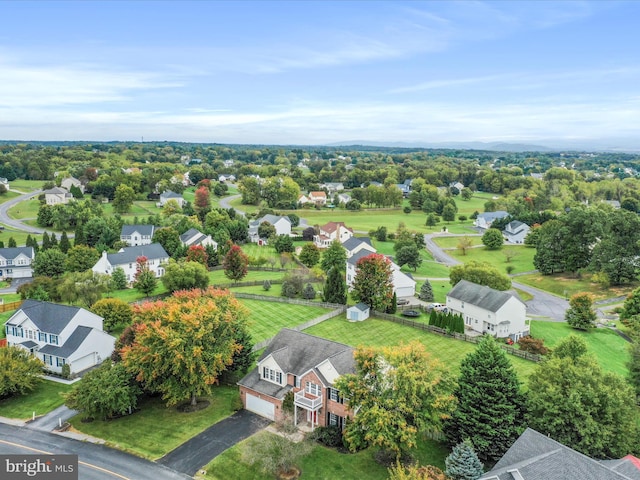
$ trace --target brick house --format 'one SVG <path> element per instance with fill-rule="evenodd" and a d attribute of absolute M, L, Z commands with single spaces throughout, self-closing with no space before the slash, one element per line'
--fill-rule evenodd
<path fill-rule="evenodd" d="M 334 388 L 335 381 L 341 375 L 355 372 L 354 350 L 349 346 L 293 330 L 283 328 L 272 340 L 259 359 L 257 367 L 238 382 L 240 393 L 244 408 L 272 420 L 279 420 L 283 414 L 282 406 L 286 395 L 292 391 L 294 396 L 294 424 L 309 423 L 311 427 L 333 425 L 343 428 L 348 417 L 352 416 L 338 390 Z"/>

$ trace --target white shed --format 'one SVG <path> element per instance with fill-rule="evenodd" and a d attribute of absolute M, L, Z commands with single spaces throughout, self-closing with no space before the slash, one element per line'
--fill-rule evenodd
<path fill-rule="evenodd" d="M 361 321 L 365 320 L 369 317 L 370 311 L 370 307 L 363 303 L 359 303 L 354 306 L 347 308 L 347 318 L 350 322 Z"/>

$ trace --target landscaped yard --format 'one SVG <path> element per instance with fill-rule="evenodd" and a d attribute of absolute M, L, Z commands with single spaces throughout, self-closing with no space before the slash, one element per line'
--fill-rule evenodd
<path fill-rule="evenodd" d="M 407 343 L 413 340 L 421 342 L 432 355 L 440 360 L 451 369 L 454 374 L 458 375 L 460 360 L 475 349 L 475 345 L 469 342 L 454 339 L 383 320 L 372 318 L 365 321 L 352 323 L 346 321 L 345 316 L 338 316 L 305 330 L 305 332 L 339 342 L 355 346 L 363 345 L 376 346 L 386 346 L 397 345 L 402 342 Z M 535 363 L 515 356 L 507 356 L 518 372 L 520 380 L 524 381 L 535 367 Z"/>
<path fill-rule="evenodd" d="M 533 337 L 540 338 L 544 338 L 546 346 L 553 348 L 557 343 L 571 334 L 575 334 L 585 339 L 591 352 L 597 357 L 599 363 L 605 369 L 626 376 L 629 371 L 625 365 L 629 358 L 628 343 L 613 331 L 608 329 L 603 328 L 593 329 L 587 332 L 572 329 L 568 324 L 561 322 L 531 321 L 531 332 Z"/>
<path fill-rule="evenodd" d="M 239 299 L 251 312 L 249 318 L 250 326 L 249 328 L 253 339 L 256 343 L 267 339 L 276 335 L 281 328 L 299 325 L 330 311 L 329 309 L 320 307 L 300 305 L 243 299 Z"/>
<path fill-rule="evenodd" d="M 69 385 L 43 380 L 33 391 L 23 396 L 15 396 L 0 401 L 0 416 L 25 420 L 32 418 L 33 412 L 38 416 L 43 415 L 58 407 L 65 402 L 61 394 L 69 391 L 71 387 Z"/>
<path fill-rule="evenodd" d="M 272 270 L 249 270 L 248 273 L 240 282 L 258 281 L 280 279 L 284 276 L 285 272 L 278 270 L 270 271 Z M 225 277 L 224 270 L 220 269 L 209 272 L 210 285 L 218 285 L 222 284 L 224 285 L 233 283 L 234 282 L 227 277 Z"/>
<path fill-rule="evenodd" d="M 529 285 L 562 297 L 568 298 L 577 293 L 586 292 L 593 294 L 596 300 L 608 299 L 627 295 L 638 286 L 637 282 L 633 284 L 606 288 L 599 284 L 591 282 L 588 276 L 580 278 L 574 278 L 560 274 L 552 275 L 531 274 L 516 277 L 518 282 Z"/>
<path fill-rule="evenodd" d="M 129 451 L 149 459 L 157 459 L 215 423 L 227 417 L 242 407 L 237 386 L 217 386 L 212 396 L 199 398 L 212 402 L 206 409 L 190 413 L 179 413 L 176 408 L 167 408 L 159 397 L 144 399 L 139 406 L 139 410 L 132 415 L 106 421 L 98 420 L 88 423 L 82 422 L 80 414 L 69 421 L 75 429 L 87 434 L 106 440 L 109 444 L 117 448 Z"/>
<path fill-rule="evenodd" d="M 466 256 L 457 250 L 448 250 L 447 253 L 457 259 L 465 263 L 473 260 L 490 263 L 502 272 L 505 272 L 507 266 L 514 266 L 514 273 L 520 273 L 535 270 L 533 263 L 533 257 L 535 254 L 535 249 L 522 246 L 504 246 L 498 250 L 489 250 L 485 247 L 471 248 L 466 251 Z M 506 260 L 505 252 L 512 250 L 516 254 L 509 263 Z M 519 280 L 524 277 L 518 277 L 518 282 Z"/>
<path fill-rule="evenodd" d="M 374 459 L 375 449 L 369 449 L 353 454 L 343 453 L 315 444 L 311 452 L 298 463 L 303 473 L 302 477 L 317 480 L 332 480 L 339 478 L 346 480 L 383 480 L 388 478 L 388 472 L 386 468 L 378 464 Z M 242 458 L 242 452 L 247 446 L 246 440 L 224 452 L 203 469 L 208 473 L 203 477 L 195 477 L 202 478 L 220 480 L 235 478 L 258 480 L 270 480 L 272 476 L 265 475 L 256 468 L 247 465 Z M 412 452 L 421 465 L 434 465 L 444 469 L 444 460 L 450 452 L 443 444 L 430 440 L 419 440 L 417 449 Z M 262 432 L 257 435 L 271 435 L 267 432 Z"/>

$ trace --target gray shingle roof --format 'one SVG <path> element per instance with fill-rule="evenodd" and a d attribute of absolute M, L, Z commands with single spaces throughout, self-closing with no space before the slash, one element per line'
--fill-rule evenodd
<path fill-rule="evenodd" d="M 121 231 L 121 236 L 127 236 L 131 235 L 136 232 L 142 235 L 148 236 L 152 237 L 156 226 L 152 225 L 145 225 L 139 224 L 141 225 L 123 225 Z"/>
<path fill-rule="evenodd" d="M 121 252 L 109 254 L 107 254 L 107 259 L 112 266 L 130 263 L 135 263 L 138 257 L 144 256 L 151 260 L 166 258 L 170 257 L 169 256 L 164 249 L 161 244 L 157 243 L 138 246 L 124 247 Z"/>
<path fill-rule="evenodd" d="M 511 297 L 521 300 L 509 292 L 495 290 L 489 287 L 480 285 L 464 280 L 460 280 L 446 296 L 471 304 L 491 312 L 497 312 Z"/>
<path fill-rule="evenodd" d="M 168 191 L 164 191 L 160 196 L 164 198 L 183 198 L 182 195 L 179 194 L 170 190 L 166 190 Z"/>
<path fill-rule="evenodd" d="M 26 341 L 19 344 L 26 348 L 32 348 L 38 345 L 36 342 L 30 340 Z"/>
<path fill-rule="evenodd" d="M 54 188 L 43 191 L 44 194 L 51 194 L 56 195 L 61 194 L 65 194 L 70 193 L 66 190 L 59 187 L 54 187 Z"/>
<path fill-rule="evenodd" d="M 187 243 L 186 242 L 194 237 L 205 236 L 200 231 L 194 228 L 192 228 L 181 235 L 180 234 L 180 239 L 183 243 Z"/>
<path fill-rule="evenodd" d="M 482 213 L 477 216 L 483 218 L 488 221 L 492 221 L 496 219 L 506 218 L 509 214 L 505 211 L 496 211 L 494 212 L 488 212 Z"/>
<path fill-rule="evenodd" d="M 0 248 L 0 257 L 7 259 L 14 259 L 20 255 L 23 254 L 28 257 L 32 259 L 34 258 L 34 252 L 33 247 L 12 247 L 8 248 Z"/>
<path fill-rule="evenodd" d="M 494 467 L 491 471 L 484 474 L 480 480 L 498 479 L 503 480 L 513 480 L 519 478 L 526 480 L 640 480 L 640 471 L 630 471 L 625 475 L 614 470 L 605 464 L 590 458 L 534 430 L 528 428 L 516 441 Z M 518 477 L 509 472 L 517 471 L 522 477 Z"/>
<path fill-rule="evenodd" d="M 370 251 L 365 249 L 362 249 L 357 252 L 353 255 L 347 259 L 347 262 L 355 266 L 360 259 L 367 256 L 372 255 L 373 252 Z"/>
<path fill-rule="evenodd" d="M 346 250 L 351 251 L 361 244 L 364 243 L 372 247 L 371 239 L 368 237 L 351 237 L 342 243 L 342 245 Z"/>
<path fill-rule="evenodd" d="M 20 309 L 37 327 L 40 331 L 53 334 L 59 334 L 68 324 L 71 320 L 82 308 L 77 307 L 46 302 L 28 299 L 24 301 Z M 6 323 L 13 324 L 11 321 Z"/>
<path fill-rule="evenodd" d="M 359 310 L 362 312 L 364 312 L 370 308 L 367 304 L 361 302 L 350 308 L 354 308 Z"/>
<path fill-rule="evenodd" d="M 93 329 L 90 327 L 82 326 L 78 326 L 62 346 L 46 345 L 39 350 L 40 353 L 54 355 L 63 358 L 68 358 L 78 349 Z"/>

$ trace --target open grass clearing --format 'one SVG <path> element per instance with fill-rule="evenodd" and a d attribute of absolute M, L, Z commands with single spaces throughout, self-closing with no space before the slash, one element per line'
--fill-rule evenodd
<path fill-rule="evenodd" d="M 513 273 L 526 272 L 535 270 L 533 263 L 533 257 L 535 254 L 535 249 L 530 248 L 523 246 L 504 246 L 498 250 L 489 250 L 484 247 L 472 248 L 467 250 L 465 256 L 459 250 L 449 250 L 447 253 L 458 260 L 464 262 L 475 261 L 486 262 L 492 265 L 502 272 L 506 272 L 506 269 L 509 265 L 514 267 Z M 508 263 L 505 253 L 511 251 L 516 255 Z M 523 277 L 518 277 L 518 280 Z"/>
<path fill-rule="evenodd" d="M 265 340 L 274 336 L 283 328 L 296 326 L 326 313 L 331 310 L 321 307 L 299 305 L 276 302 L 263 301 L 244 299 L 239 299 L 241 303 L 247 307 L 250 311 L 249 322 L 249 330 L 255 343 Z"/>
<path fill-rule="evenodd" d="M 7 213 L 10 218 L 15 219 L 36 218 L 41 204 L 37 197 L 30 198 L 20 202 L 8 209 Z"/>
<path fill-rule="evenodd" d="M 347 322 L 345 316 L 338 316 L 305 330 L 307 333 L 354 346 L 391 346 L 416 340 L 423 344 L 432 355 L 447 365 L 456 376 L 459 372 L 460 362 L 465 355 L 475 350 L 476 345 L 469 342 L 446 337 L 388 321 L 372 318 L 362 322 Z M 529 375 L 535 366 L 535 363 L 515 356 L 507 356 L 516 369 L 521 380 L 525 380 Z"/>
<path fill-rule="evenodd" d="M 279 270 L 249 270 L 247 274 L 240 282 L 259 281 L 281 279 L 287 273 Z M 215 270 L 209 272 L 210 285 L 230 284 L 234 282 L 224 274 L 224 270 L 221 269 Z"/>
<path fill-rule="evenodd" d="M 154 460 L 162 456 L 215 423 L 227 417 L 242 407 L 237 386 L 222 385 L 214 388 L 213 395 L 206 397 L 199 397 L 199 400 L 208 400 L 211 404 L 206 408 L 197 412 L 181 413 L 175 407 L 167 408 L 159 397 L 144 398 L 139 405 L 139 410 L 132 415 L 110 420 L 97 420 L 87 423 L 82 422 L 81 414 L 74 417 L 69 421 L 75 429 L 89 435 L 104 439 L 111 446 Z"/>
<path fill-rule="evenodd" d="M 0 204 L 8 201 L 21 195 L 20 193 L 12 191 L 7 191 L 0 195 Z"/>
<path fill-rule="evenodd" d="M 638 286 L 638 282 L 631 284 L 619 286 L 613 286 L 606 288 L 600 284 L 591 282 L 589 277 L 576 278 L 561 274 L 549 275 L 544 275 L 536 273 L 516 277 L 516 281 L 543 290 L 561 297 L 568 298 L 577 293 L 587 292 L 592 294 L 596 300 L 601 300 L 618 297 L 625 296 L 632 292 Z"/>
<path fill-rule="evenodd" d="M 599 328 L 590 330 L 586 332 L 573 329 L 568 324 L 561 322 L 531 321 L 531 332 L 534 337 L 544 339 L 546 346 L 552 348 L 563 339 L 569 335 L 574 334 L 583 338 L 587 342 L 590 352 L 594 354 L 602 367 L 606 370 L 625 376 L 629 373 L 625 363 L 629 360 L 628 343 L 612 330 L 605 328 Z"/>
<path fill-rule="evenodd" d="M 34 390 L 26 395 L 10 397 L 6 399 L 0 400 L 0 416 L 17 419 L 27 420 L 32 418 L 33 412 L 38 416 L 43 415 L 60 406 L 65 402 L 61 394 L 69 391 L 72 386 L 46 380 L 42 380 Z"/>
<path fill-rule="evenodd" d="M 421 249 L 420 251 L 423 261 L 416 271 L 406 265 L 401 268 L 402 272 L 410 274 L 415 277 L 430 278 L 444 278 L 449 276 L 449 267 L 443 264 L 434 261 L 433 256 L 425 249 Z M 386 255 L 395 256 L 394 246 L 394 242 L 381 242 L 373 240 L 374 246 L 379 253 Z"/>
<path fill-rule="evenodd" d="M 376 450 L 372 448 L 353 454 L 341 453 L 318 444 L 314 444 L 312 451 L 299 461 L 299 467 L 303 473 L 302 477 L 317 480 L 333 480 L 337 478 L 345 480 L 384 480 L 388 478 L 388 470 L 376 462 L 374 457 Z M 247 465 L 243 460 L 242 453 L 248 446 L 247 439 L 224 452 L 205 467 L 206 475 L 195 477 L 213 480 L 224 480 L 235 478 L 258 480 L 269 480 L 274 477 L 262 473 L 256 467 Z M 444 470 L 444 460 L 450 452 L 444 445 L 435 441 L 420 439 L 417 447 L 412 453 L 421 465 L 435 465 Z M 273 435 L 268 432 L 261 432 L 256 435 Z"/>
<path fill-rule="evenodd" d="M 8 246 L 10 238 L 13 238 L 18 246 L 25 246 L 27 238 L 29 234 L 26 232 L 12 228 L 12 227 L 5 226 L 5 230 L 0 230 L 0 241 L 4 242 L 5 247 Z M 33 234 L 31 236 L 35 238 L 39 241 L 42 241 L 42 236 Z M 60 236 L 56 235 L 59 240 Z"/>
<path fill-rule="evenodd" d="M 458 236 L 434 236 L 433 241 L 439 246 L 444 249 L 456 249 L 462 237 Z M 477 246 L 482 245 L 482 241 L 480 236 L 473 236 L 469 235 L 468 237 L 471 242 L 471 246 Z"/>
<path fill-rule="evenodd" d="M 10 188 L 14 190 L 18 190 L 22 191 L 26 193 L 42 189 L 44 182 L 43 180 L 32 180 L 16 179 L 9 182 Z"/>

